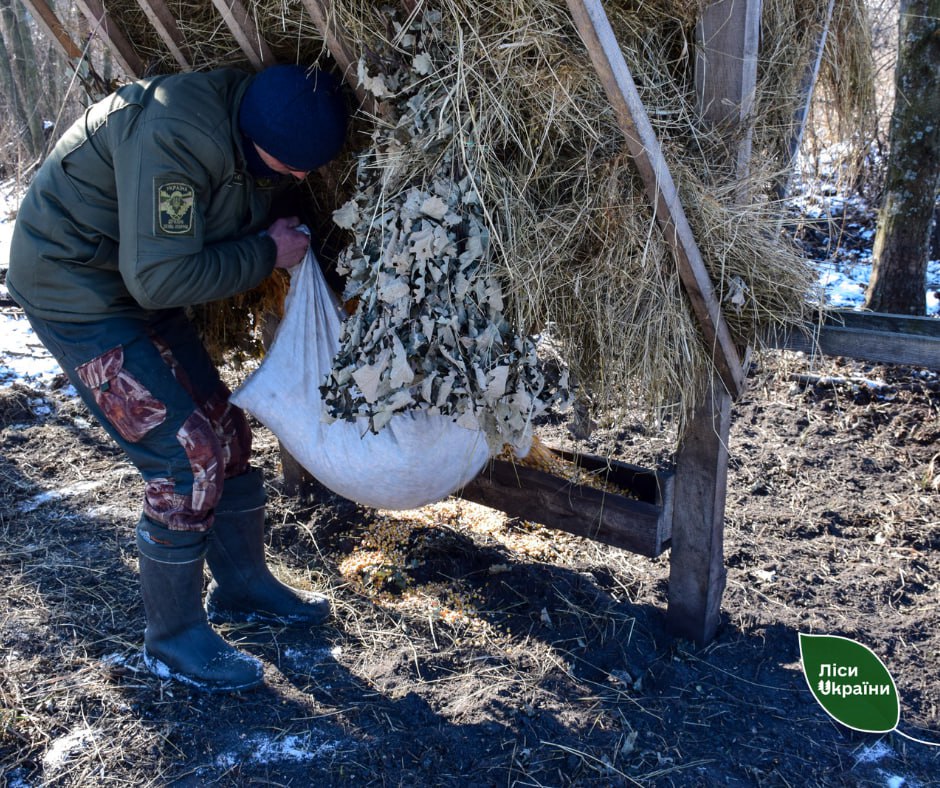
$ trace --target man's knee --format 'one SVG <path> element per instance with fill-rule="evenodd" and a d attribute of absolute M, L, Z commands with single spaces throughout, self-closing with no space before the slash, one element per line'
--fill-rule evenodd
<path fill-rule="evenodd" d="M 225 462 L 222 447 L 212 425 L 204 413 L 197 409 L 187 419 L 177 432 L 176 439 L 184 450 L 189 467 L 178 478 L 170 475 L 152 477 L 145 480 L 144 515 L 172 531 L 205 533 L 212 527 L 212 513 L 221 496 L 224 479 Z"/>

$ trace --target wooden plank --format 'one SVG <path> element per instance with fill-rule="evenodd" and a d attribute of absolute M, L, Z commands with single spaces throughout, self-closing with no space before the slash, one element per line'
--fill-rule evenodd
<path fill-rule="evenodd" d="M 878 363 L 901 364 L 940 369 L 940 320 L 932 318 L 870 313 L 835 312 L 829 315 L 823 325 L 807 325 L 804 331 L 794 330 L 789 332 L 768 334 L 764 341 L 771 347 L 801 351 L 811 354 L 819 353 L 832 356 L 841 356 Z"/>
<path fill-rule="evenodd" d="M 538 523 L 653 558 L 662 553 L 669 545 L 672 510 L 672 474 L 658 474 L 600 458 L 590 458 L 596 467 L 609 469 L 608 478 L 624 488 L 630 477 L 645 477 L 656 479 L 652 486 L 646 485 L 646 491 L 655 490 L 653 500 L 640 500 L 578 484 L 542 471 L 501 460 L 491 461 L 479 476 L 459 493 L 460 497 L 500 510 L 511 516 Z M 581 456 L 585 466 L 590 461 Z"/>
<path fill-rule="evenodd" d="M 940 340 L 940 319 L 929 317 L 840 309 L 827 311 L 824 325 L 831 326 L 842 326 L 849 328 L 880 332 L 888 332 L 926 337 Z"/>
<path fill-rule="evenodd" d="M 124 33 L 105 10 L 100 0 L 76 0 L 76 4 L 92 25 L 93 33 L 99 35 L 109 48 L 115 59 L 126 75 L 134 79 L 142 77 L 145 72 L 145 64 L 138 55 Z"/>
<path fill-rule="evenodd" d="M 665 239 L 675 254 L 681 279 L 708 346 L 711 350 L 717 373 L 733 397 L 739 396 L 744 390 L 744 373 L 738 352 L 723 316 L 708 273 L 679 199 L 678 193 L 655 134 L 614 34 L 599 0 L 568 0 L 568 6 L 608 96 L 612 103 L 632 157 L 642 178 L 655 210 L 655 216 Z"/>
<path fill-rule="evenodd" d="M 783 199 L 789 190 L 792 169 L 800 149 L 821 65 L 834 8 L 835 0 L 829 0 L 815 44 L 814 55 L 803 76 L 798 94 L 801 98 L 800 103 L 793 116 L 790 138 L 784 146 L 786 169 L 775 185 L 777 199 Z"/>
<path fill-rule="evenodd" d="M 79 60 L 83 58 L 84 54 L 81 48 L 76 45 L 57 17 L 55 13 L 45 0 L 23 0 L 24 5 L 38 25 L 58 47 L 68 60 Z"/>
<path fill-rule="evenodd" d="M 337 30 L 332 2 L 328 0 L 302 0 L 303 6 L 310 15 L 314 25 L 320 33 L 328 50 L 342 73 L 347 83 L 354 92 L 362 110 L 375 116 L 377 109 L 377 100 L 358 83 L 358 57 L 355 49 Z"/>
<path fill-rule="evenodd" d="M 257 70 L 261 70 L 266 67 L 275 64 L 275 58 L 267 43 L 262 39 L 254 22 L 245 5 L 239 0 L 212 0 L 243 52 L 253 67 Z"/>
<path fill-rule="evenodd" d="M 726 577 L 723 555 L 723 534 L 727 479 L 728 443 L 731 415 L 731 398 L 717 380 L 710 387 L 702 403 L 697 407 L 683 436 L 678 450 L 674 497 L 668 594 L 667 625 L 675 633 L 703 644 L 713 639 L 720 619 L 720 604 Z"/>
<path fill-rule="evenodd" d="M 183 40 L 181 32 L 172 13 L 166 4 L 165 0 L 137 0 L 140 6 L 157 33 L 181 68 L 185 71 L 192 70 L 193 60 L 191 52 Z"/>
<path fill-rule="evenodd" d="M 749 119 L 753 108 L 757 75 L 757 61 L 760 33 L 761 0 L 717 0 L 704 8 L 696 26 L 697 43 L 694 74 L 700 112 L 706 121 L 725 130 L 737 140 L 735 170 L 739 178 L 746 175 L 751 155 L 753 124 Z"/>
<path fill-rule="evenodd" d="M 110 91 L 104 81 L 93 69 L 85 51 L 74 42 L 46 0 L 23 0 L 24 5 L 38 26 L 60 50 L 73 68 L 87 95 L 94 100 L 104 97 Z"/>

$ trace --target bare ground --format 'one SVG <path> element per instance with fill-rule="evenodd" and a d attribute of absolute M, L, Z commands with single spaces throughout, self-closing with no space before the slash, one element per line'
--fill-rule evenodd
<path fill-rule="evenodd" d="M 269 483 L 268 553 L 277 573 L 292 583 L 323 589 L 333 598 L 334 618 L 317 630 L 227 629 L 225 635 L 266 662 L 266 687 L 237 697 L 204 695 L 162 682 L 143 671 L 139 658 L 143 624 L 132 532 L 142 488 L 134 472 L 77 402 L 63 393 L 14 387 L 0 394 L 0 785 L 583 786 L 940 786 L 940 748 L 848 730 L 829 718 L 811 697 L 799 667 L 798 631 L 857 638 L 881 657 L 899 686 L 902 731 L 940 743 L 940 376 L 919 370 L 830 362 L 821 370 L 797 356 L 764 354 L 751 374 L 749 394 L 734 407 L 725 545 L 728 581 L 719 636 L 705 648 L 671 637 L 663 627 L 669 555 L 651 560 L 539 527 L 457 499 L 403 515 L 365 510 L 318 489 L 307 501 L 283 495 L 275 439 L 259 427 L 256 452 Z M 601 430 L 581 449 L 651 466 L 667 459 L 660 436 L 628 413 L 615 429 Z M 799 383 L 792 376 L 822 372 L 842 379 Z"/>

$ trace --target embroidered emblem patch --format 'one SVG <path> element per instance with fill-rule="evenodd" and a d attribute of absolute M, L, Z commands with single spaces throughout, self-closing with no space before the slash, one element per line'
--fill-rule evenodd
<path fill-rule="evenodd" d="M 194 217 L 195 195 L 194 188 L 189 184 L 181 182 L 157 182 L 156 187 L 156 229 L 158 233 L 169 235 L 194 235 Z"/>

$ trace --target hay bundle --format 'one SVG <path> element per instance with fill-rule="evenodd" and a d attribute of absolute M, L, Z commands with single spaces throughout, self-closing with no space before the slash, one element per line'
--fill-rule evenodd
<path fill-rule="evenodd" d="M 628 156 L 612 111 L 562 0 L 442 1 L 391 7 L 363 0 L 339 0 L 331 5 L 338 29 L 362 56 L 362 80 L 383 98 L 393 114 L 383 119 L 358 118 L 360 131 L 377 134 L 365 156 L 388 168 L 388 144 L 403 114 L 396 102 L 422 96 L 436 125 L 425 147 L 402 145 L 394 152 L 396 194 L 369 186 L 360 174 L 346 179 L 346 190 L 363 216 L 382 215 L 378 201 L 404 195 L 408 189 L 430 190 L 447 167 L 450 183 L 470 182 L 478 201 L 473 218 L 487 231 L 488 245 L 478 275 L 500 282 L 513 343 L 527 332 L 548 329 L 583 387 L 600 409 L 629 398 L 655 412 L 693 405 L 695 385 L 708 370 L 709 360 L 679 282 L 671 254 L 654 223 L 650 206 Z M 741 345 L 752 343 L 761 328 L 802 322 L 814 273 L 779 234 L 780 212 L 764 195 L 778 173 L 794 112 L 802 98 L 800 85 L 826 5 L 825 0 L 765 4 L 755 130 L 755 153 L 748 185 L 731 181 L 727 143 L 698 120 L 692 77 L 693 29 L 699 3 L 661 0 L 648 4 L 609 2 L 605 5 L 666 156 L 731 328 Z M 300 3 L 276 0 L 251 6 L 263 37 L 283 60 L 323 61 L 323 48 Z M 209 2 L 171 3 L 199 65 L 233 63 L 236 49 Z M 429 11 L 441 15 L 429 47 L 423 23 Z M 849 18 L 860 1 L 838 0 L 836 19 Z M 420 56 L 422 74 L 398 85 L 394 76 L 410 70 Z M 841 45 L 827 49 L 827 64 L 854 48 Z M 338 366 L 347 368 L 357 356 L 350 341 Z M 159 44 L 153 44 L 153 59 L 167 63 Z M 833 29 L 851 40 L 851 30 L 835 25 Z M 337 405 L 338 416 L 356 404 Z"/>
<path fill-rule="evenodd" d="M 549 328 L 584 388 L 603 405 L 631 398 L 658 412 L 680 401 L 685 407 L 710 361 L 684 299 L 670 251 L 655 227 L 649 202 L 625 152 L 622 134 L 564 4 L 555 0 L 521 0 L 489 4 L 444 0 L 436 4 L 433 47 L 420 12 L 409 19 L 386 8 L 351 1 L 334 3 L 340 24 L 365 51 L 362 81 L 385 98 L 432 102 L 436 129 L 422 146 L 406 146 L 395 154 L 395 185 L 430 185 L 445 162 L 454 181 L 471 177 L 490 239 L 485 272 L 501 281 L 515 327 Z M 759 159 L 752 167 L 755 200 L 743 205 L 737 197 L 742 188 L 714 165 L 724 143 L 698 122 L 691 80 L 689 38 L 692 6 L 665 15 L 661 9 L 608 4 L 608 11 L 670 164 L 732 328 L 742 345 L 752 340 L 759 326 L 801 321 L 813 274 L 777 233 L 779 215 L 760 194 L 771 173 Z M 418 83 L 398 78 L 418 57 L 427 73 Z M 373 189 L 374 200 L 389 200 L 389 192 Z"/>

